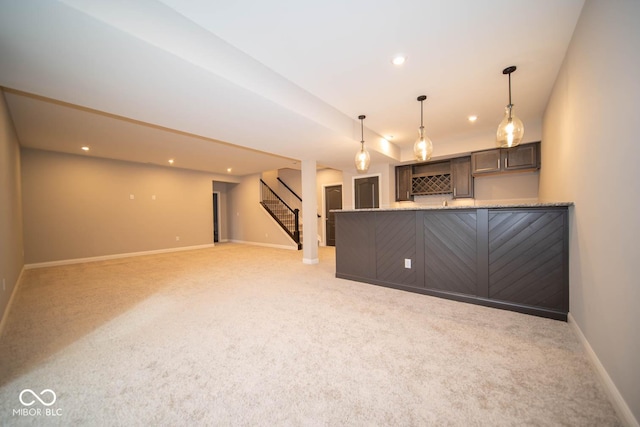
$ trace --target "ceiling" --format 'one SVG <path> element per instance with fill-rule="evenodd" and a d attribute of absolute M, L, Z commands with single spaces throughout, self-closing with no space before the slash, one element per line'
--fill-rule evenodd
<path fill-rule="evenodd" d="M 585 0 L 378 0 L 268 1 L 142 0 L 131 2 L 105 2 L 98 0 L 42 0 L 35 2 L 0 1 L 0 82 L 22 146 L 79 154 L 82 144 L 92 148 L 86 155 L 163 165 L 175 158 L 174 166 L 236 177 L 283 167 L 295 167 L 300 160 L 315 160 L 322 166 L 354 171 L 353 160 L 361 139 L 358 115 L 365 114 L 365 141 L 374 162 L 395 164 L 410 161 L 420 119 L 419 95 L 427 94 L 424 110 L 425 130 L 434 143 L 434 157 L 444 154 L 452 143 L 470 136 L 492 141 L 508 100 L 508 82 L 501 69 L 513 64 L 519 68 L 512 76 L 514 110 L 525 123 L 539 123 Z M 397 67 L 390 62 L 397 53 L 407 56 L 405 64 Z M 479 116 L 475 124 L 466 120 L 469 115 Z"/>

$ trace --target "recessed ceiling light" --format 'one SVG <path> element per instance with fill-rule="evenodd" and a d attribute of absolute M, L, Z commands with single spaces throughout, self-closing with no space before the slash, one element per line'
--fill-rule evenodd
<path fill-rule="evenodd" d="M 87 146 L 82 146 L 81 149 L 86 152 L 90 150 L 91 149 Z"/>
<path fill-rule="evenodd" d="M 173 165 L 174 163 L 174 159 L 169 159 L 168 162 L 169 164 Z"/>
<path fill-rule="evenodd" d="M 403 65 L 406 61 L 406 56 L 401 55 L 397 55 L 392 59 L 392 63 L 397 66 Z"/>
<path fill-rule="evenodd" d="M 478 116 L 474 115 L 470 115 L 468 118 L 469 122 L 474 123 L 478 118 Z"/>
<path fill-rule="evenodd" d="M 232 168 L 227 168 L 227 172 L 230 173 L 232 170 Z"/>

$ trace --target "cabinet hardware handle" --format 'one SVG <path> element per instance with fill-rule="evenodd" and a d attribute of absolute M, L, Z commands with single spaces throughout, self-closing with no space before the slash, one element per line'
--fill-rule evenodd
<path fill-rule="evenodd" d="M 407 200 L 410 196 L 409 195 L 409 191 L 407 191 Z"/>
<path fill-rule="evenodd" d="M 500 159 L 498 159 L 497 162 L 497 169 L 500 169 Z"/>
<path fill-rule="evenodd" d="M 454 187 L 453 192 L 453 196 L 456 197 L 456 189 L 457 191 L 456 187 Z"/>
<path fill-rule="evenodd" d="M 504 161 L 505 167 L 505 169 L 508 169 L 508 158 L 505 157 Z"/>

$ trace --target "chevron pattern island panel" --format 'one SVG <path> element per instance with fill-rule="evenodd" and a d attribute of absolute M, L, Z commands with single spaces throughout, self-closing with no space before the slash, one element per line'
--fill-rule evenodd
<path fill-rule="evenodd" d="M 563 212 L 543 211 L 491 211 L 489 215 L 489 295 L 491 299 L 516 302 L 524 304 L 562 310 L 567 310 L 564 293 L 565 261 L 564 241 L 565 225 Z"/>
<path fill-rule="evenodd" d="M 377 212 L 376 217 L 376 266 L 378 279 L 387 282 L 411 286 L 416 286 L 416 275 L 415 271 L 416 259 L 416 237 L 415 212 Z M 411 268 L 405 268 L 405 259 L 411 260 Z"/>
<path fill-rule="evenodd" d="M 430 212 L 424 216 L 423 222 L 424 226 L 425 252 L 424 250 L 425 286 L 429 288 L 467 294 L 475 295 L 477 283 L 476 210 L 472 211 L 454 211 Z"/>

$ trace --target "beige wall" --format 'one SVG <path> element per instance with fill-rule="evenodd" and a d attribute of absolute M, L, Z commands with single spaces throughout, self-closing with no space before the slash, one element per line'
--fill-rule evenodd
<path fill-rule="evenodd" d="M 483 176 L 474 178 L 474 197 L 478 203 L 492 203 L 509 202 L 513 203 L 522 202 L 536 202 L 538 198 L 539 188 L 539 171 L 533 172 L 524 172 L 490 176 Z"/>
<path fill-rule="evenodd" d="M 178 169 L 28 149 L 22 149 L 22 171 L 25 260 L 28 264 L 158 250 L 212 244 L 213 237 L 212 178 L 209 174 Z"/>
<path fill-rule="evenodd" d="M 540 198 L 546 200 L 571 200 L 575 202 L 570 225 L 570 313 L 625 402 L 637 421 L 640 417 L 640 282 L 637 265 L 640 258 L 640 199 L 638 192 L 638 163 L 640 156 L 637 129 L 640 92 L 640 2 L 628 0 L 611 1 L 587 0 L 553 90 L 543 121 L 542 167 L 540 181 Z"/>
<path fill-rule="evenodd" d="M 291 188 L 297 195 L 301 196 L 302 192 L 302 187 L 301 170 L 299 169 L 284 168 L 278 170 L 278 177 L 284 181 L 290 189 Z"/>
<path fill-rule="evenodd" d="M 7 306 L 24 266 L 23 251 L 23 231 L 20 168 L 20 151 L 18 141 L 5 101 L 3 93 L 0 89 L 0 282 L 0 319 L 4 318 Z"/>
<path fill-rule="evenodd" d="M 289 188 L 295 192 L 297 196 L 302 197 L 302 177 L 300 169 L 282 168 L 277 171 L 277 175 Z M 272 188 L 276 191 L 279 196 L 293 209 L 300 209 L 302 212 L 302 202 L 281 183 L 276 179 L 275 184 Z"/>

